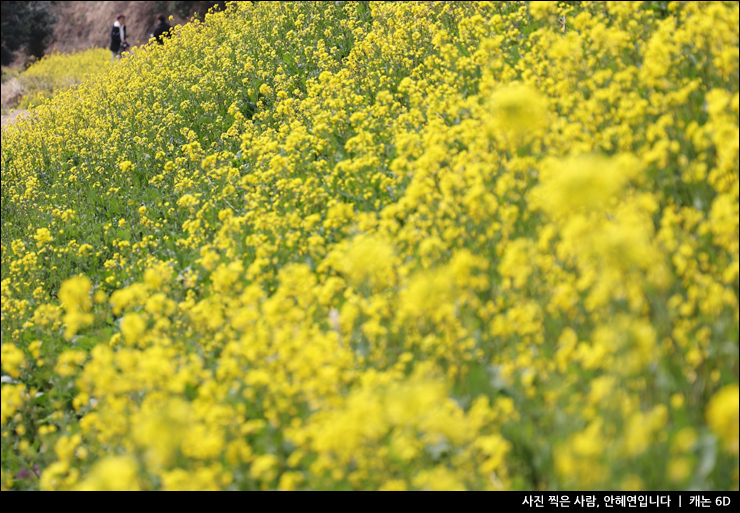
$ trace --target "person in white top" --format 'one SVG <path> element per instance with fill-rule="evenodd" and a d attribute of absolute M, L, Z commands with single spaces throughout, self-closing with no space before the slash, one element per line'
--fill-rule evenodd
<path fill-rule="evenodd" d="M 125 15 L 119 14 L 113 25 L 111 32 L 111 37 L 110 50 L 112 54 L 111 62 L 113 63 L 116 58 L 120 59 L 122 51 L 126 50 L 129 46 L 126 37 Z"/>

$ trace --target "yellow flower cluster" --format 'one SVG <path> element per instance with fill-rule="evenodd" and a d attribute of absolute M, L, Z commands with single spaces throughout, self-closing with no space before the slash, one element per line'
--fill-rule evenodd
<path fill-rule="evenodd" d="M 432 490 L 446 489 L 729 489 L 738 487 L 738 189 L 738 3 L 656 3 L 586 2 L 237 3 L 174 31 L 164 45 L 141 46 L 119 64 L 34 108 L 34 116 L 2 129 L 2 487 L 20 489 L 311 489 Z M 41 479 L 19 477 L 37 463 Z"/>
<path fill-rule="evenodd" d="M 25 91 L 24 96 L 21 100 L 19 107 L 26 109 L 38 105 L 60 91 L 82 83 L 86 76 L 90 76 L 107 71 L 110 67 L 110 52 L 101 48 L 96 48 L 69 54 L 51 53 L 27 68 L 18 78 Z"/>

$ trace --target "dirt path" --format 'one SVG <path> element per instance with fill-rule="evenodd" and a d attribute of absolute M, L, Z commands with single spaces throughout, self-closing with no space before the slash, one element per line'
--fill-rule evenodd
<path fill-rule="evenodd" d="M 21 110 L 15 110 L 12 114 L 6 115 L 2 115 L 2 126 L 4 126 L 11 123 L 19 116 L 24 114 L 28 112 L 27 110 L 23 109 Z"/>

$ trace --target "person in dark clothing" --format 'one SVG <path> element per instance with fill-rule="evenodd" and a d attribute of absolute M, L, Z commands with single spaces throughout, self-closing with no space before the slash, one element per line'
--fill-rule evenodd
<path fill-rule="evenodd" d="M 163 15 L 159 15 L 157 18 L 158 23 L 154 29 L 154 32 L 149 36 L 156 38 L 158 44 L 163 45 L 164 37 L 169 37 L 170 33 L 169 32 L 172 27 L 165 21 L 165 17 Z"/>
<path fill-rule="evenodd" d="M 111 37 L 110 50 L 112 54 L 112 63 L 117 57 L 120 61 L 121 53 L 129 47 L 126 37 L 125 15 L 119 14 L 111 30 Z"/>

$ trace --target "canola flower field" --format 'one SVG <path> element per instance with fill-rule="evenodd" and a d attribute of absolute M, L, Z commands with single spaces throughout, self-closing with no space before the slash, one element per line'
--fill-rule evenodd
<path fill-rule="evenodd" d="M 738 181 L 738 4 L 734 2 L 637 2 L 241 3 L 177 29 L 164 46 L 149 43 L 104 72 L 45 101 L 2 132 L 2 489 L 346 489 L 715 490 L 738 489 Z"/>
<path fill-rule="evenodd" d="M 53 53 L 45 56 L 20 74 L 14 73 L 9 75 L 17 77 L 21 86 L 25 92 L 18 105 L 18 109 L 28 109 L 43 103 L 44 99 L 51 98 L 62 90 L 81 83 L 86 76 L 106 72 L 110 67 L 110 53 L 107 49 L 96 48 L 78 52 L 72 56 L 67 54 Z"/>

